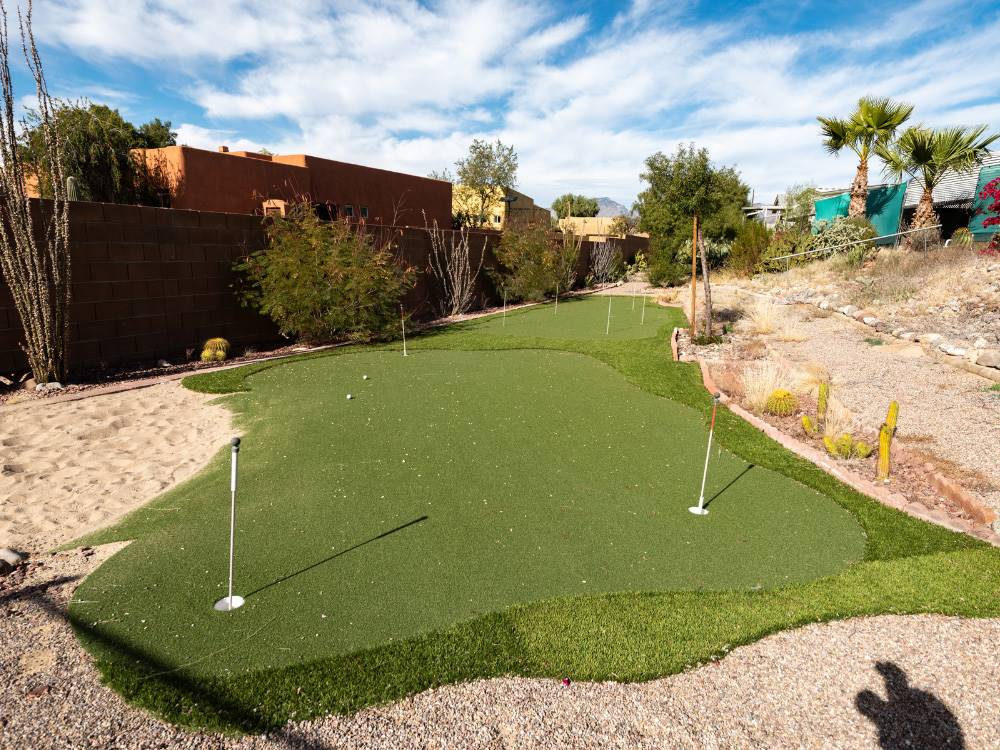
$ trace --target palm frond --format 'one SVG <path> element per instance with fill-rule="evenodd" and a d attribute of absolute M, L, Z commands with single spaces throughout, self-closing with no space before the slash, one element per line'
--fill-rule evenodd
<path fill-rule="evenodd" d="M 853 138 L 848 121 L 834 117 L 816 117 L 821 126 L 821 134 L 824 140 L 823 144 L 828 153 L 836 155 L 846 146 L 850 146 Z"/>

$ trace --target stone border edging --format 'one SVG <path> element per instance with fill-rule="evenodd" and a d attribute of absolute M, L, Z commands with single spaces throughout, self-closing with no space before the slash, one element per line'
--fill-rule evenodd
<path fill-rule="evenodd" d="M 709 393 L 719 393 L 721 401 L 735 414 L 770 438 L 797 455 L 809 461 L 830 475 L 859 492 L 885 505 L 927 522 L 935 524 L 959 533 L 965 533 L 982 540 L 1000 549 L 1000 535 L 988 528 L 979 527 L 967 521 L 950 516 L 942 511 L 928 509 L 918 503 L 910 502 L 902 493 L 893 493 L 889 489 L 846 470 L 842 467 L 834 464 L 828 456 L 817 449 L 783 432 L 741 407 L 719 389 L 712 378 L 705 360 L 697 358 L 704 386 Z M 679 329 L 675 328 L 671 337 L 674 360 L 678 361 L 676 340 Z"/>

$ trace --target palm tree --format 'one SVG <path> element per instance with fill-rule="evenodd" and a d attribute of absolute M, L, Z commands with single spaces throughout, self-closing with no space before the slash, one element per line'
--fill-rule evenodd
<path fill-rule="evenodd" d="M 845 148 L 851 149 L 859 158 L 859 164 L 850 192 L 849 217 L 865 217 L 868 189 L 868 161 L 876 149 L 891 142 L 896 130 L 908 119 L 913 109 L 912 105 L 896 102 L 888 98 L 864 97 L 859 100 L 856 110 L 846 119 L 818 116 L 826 150 L 835 155 Z"/>
<path fill-rule="evenodd" d="M 1000 133 L 985 135 L 987 126 L 932 129 L 919 125 L 907 128 L 896 143 L 880 145 L 876 154 L 886 163 L 885 172 L 899 179 L 905 174 L 920 180 L 923 186 L 923 192 L 909 228 L 913 229 L 933 226 L 939 222 L 933 204 L 933 190 L 949 171 L 968 171 L 979 165 L 989 153 L 989 146 L 1000 138 Z"/>

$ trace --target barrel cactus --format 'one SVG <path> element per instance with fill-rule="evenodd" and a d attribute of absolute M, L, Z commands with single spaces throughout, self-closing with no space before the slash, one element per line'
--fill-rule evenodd
<path fill-rule="evenodd" d="M 223 338 L 211 338 L 205 342 L 201 355 L 201 362 L 223 361 L 228 357 L 230 348 L 229 342 Z"/>
<path fill-rule="evenodd" d="M 770 395 L 767 400 L 765 408 L 767 412 L 778 416 L 789 416 L 794 413 L 798 406 L 798 399 L 794 394 L 785 389 L 776 389 Z"/>

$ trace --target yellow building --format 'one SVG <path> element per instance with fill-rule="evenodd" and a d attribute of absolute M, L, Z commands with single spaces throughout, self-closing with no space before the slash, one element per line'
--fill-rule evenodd
<path fill-rule="evenodd" d="M 494 199 L 483 211 L 483 222 L 476 222 L 480 209 L 480 198 L 472 190 L 461 184 L 454 184 L 453 189 L 453 214 L 472 217 L 471 222 L 483 228 L 502 230 L 509 220 L 517 222 L 538 223 L 547 226 L 551 223 L 551 214 L 548 209 L 536 205 L 532 198 L 516 190 L 509 190 L 505 193 L 498 190 Z"/>
<path fill-rule="evenodd" d="M 561 231 L 575 234 L 592 241 L 604 241 L 610 236 L 620 236 L 612 234 L 612 226 L 618 217 L 595 216 L 593 217 L 570 217 L 559 219 L 558 226 Z M 630 232 L 629 235 L 648 237 L 647 233 Z"/>

